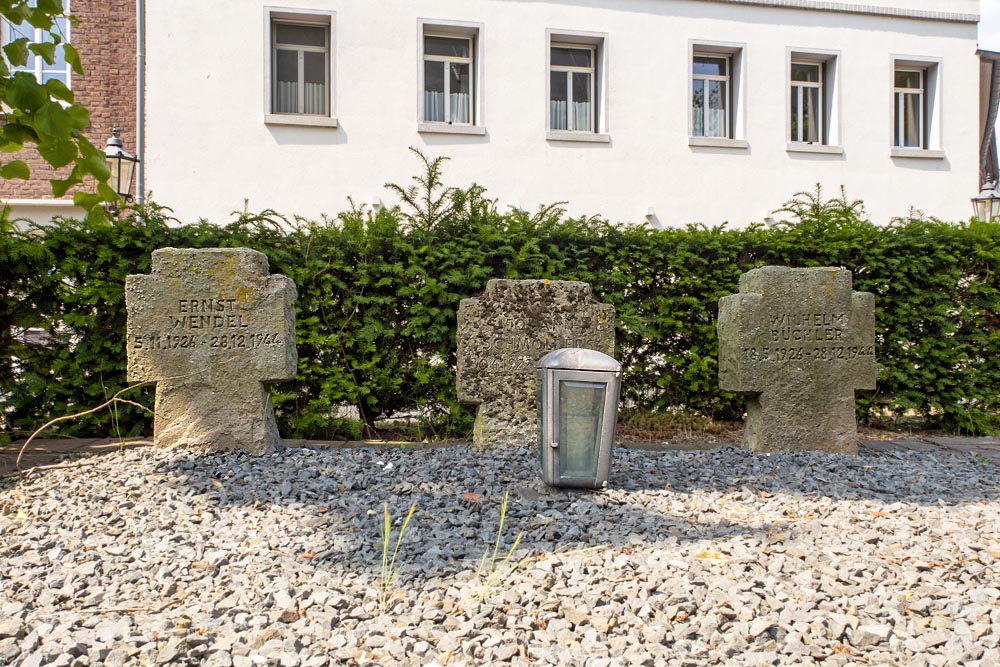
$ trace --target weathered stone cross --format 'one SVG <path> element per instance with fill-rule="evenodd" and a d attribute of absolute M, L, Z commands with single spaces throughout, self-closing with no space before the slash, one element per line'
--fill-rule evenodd
<path fill-rule="evenodd" d="M 560 348 L 577 347 L 593 349 L 613 356 L 615 313 L 613 306 L 594 302 L 589 284 L 580 282 L 539 280 L 490 280 L 482 297 L 461 300 L 458 313 L 457 350 L 457 393 L 460 401 L 479 404 L 474 431 L 474 445 L 479 449 L 496 446 L 529 444 L 537 439 L 536 416 L 536 362 L 547 353 Z"/>
<path fill-rule="evenodd" d="M 280 442 L 268 391 L 262 382 L 293 379 L 297 363 L 294 303 L 297 295 L 294 283 L 287 277 L 269 274 L 267 256 L 248 248 L 199 250 L 166 248 L 153 251 L 151 275 L 129 275 L 126 280 L 128 381 L 133 382 L 156 381 L 154 440 L 156 446 L 205 448 L 218 450 L 241 449 L 257 453 L 269 452 Z"/>
<path fill-rule="evenodd" d="M 769 266 L 749 271 L 740 277 L 740 293 L 720 298 L 718 323 L 720 388 L 749 395 L 745 429 L 748 446 L 757 453 L 784 450 L 814 450 L 857 454 L 857 432 L 854 391 L 876 389 L 876 366 L 874 352 L 874 296 L 870 293 L 852 292 L 852 274 L 847 270 L 827 267 L 799 269 Z"/>

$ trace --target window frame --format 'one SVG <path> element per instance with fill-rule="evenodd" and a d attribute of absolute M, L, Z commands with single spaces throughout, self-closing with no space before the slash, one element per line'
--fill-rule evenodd
<path fill-rule="evenodd" d="M 790 121 L 795 121 L 792 127 L 797 128 L 797 136 L 788 138 L 792 143 L 819 144 L 826 144 L 826 119 L 825 88 L 826 82 L 825 69 L 825 63 L 797 60 L 790 61 L 789 73 L 790 81 L 790 96 L 796 103 L 794 107 L 790 105 Z M 818 117 L 814 120 L 818 126 L 816 134 L 817 141 L 807 140 L 804 136 L 806 90 L 817 90 L 819 102 Z M 805 81 L 793 79 L 791 70 L 796 66 L 816 67 L 818 75 L 817 81 Z M 793 108 L 798 109 L 794 119 L 791 118 L 791 112 Z"/>
<path fill-rule="evenodd" d="M 35 55 L 29 51 L 29 58 L 34 57 L 35 63 L 32 69 L 11 67 L 11 75 L 21 71 L 31 73 L 39 83 L 44 84 L 46 73 L 59 73 L 65 75 L 65 85 L 72 90 L 73 85 L 72 81 L 73 75 L 72 67 L 64 60 L 64 70 L 52 70 L 40 56 Z M 0 48 L 21 37 L 14 38 L 14 25 L 4 18 L 0 23 Z M 24 25 L 32 31 L 32 36 L 24 35 L 29 38 L 29 43 L 43 43 L 45 30 L 26 24 L 17 25 Z M 72 44 L 71 23 L 67 20 L 62 18 L 62 29 L 60 35 L 63 43 Z M 68 16 L 71 12 L 71 0 L 63 0 L 63 12 Z"/>
<path fill-rule="evenodd" d="M 893 67 L 893 98 L 894 120 L 893 143 L 894 147 L 923 149 L 927 147 L 927 119 L 926 96 L 927 70 L 923 68 L 911 67 Z M 905 145 L 905 99 L 910 96 L 916 96 L 918 102 L 916 106 L 918 112 L 917 135 L 918 145 Z M 900 87 L 896 82 L 897 75 L 901 73 L 918 74 L 918 88 Z"/>
<path fill-rule="evenodd" d="M 733 59 L 730 54 L 693 51 L 691 58 L 691 67 L 690 71 L 691 83 L 691 136 L 704 138 L 727 139 L 732 138 L 731 133 L 733 122 L 731 118 L 733 112 L 732 101 L 732 73 Z M 700 80 L 703 84 L 703 90 L 707 90 L 711 81 L 725 82 L 724 109 L 723 119 L 725 124 L 721 135 L 712 135 L 704 134 L 704 128 L 707 128 L 710 109 L 708 103 L 703 103 L 702 134 L 695 134 L 696 121 L 693 101 L 695 85 Z M 726 75 L 695 74 L 694 67 L 696 58 L 704 58 L 721 59 L 725 61 Z"/>
<path fill-rule="evenodd" d="M 889 77 L 889 88 L 892 92 L 889 107 L 889 116 L 890 156 L 894 158 L 916 158 L 945 159 L 942 140 L 942 107 L 944 98 L 942 80 L 943 63 L 940 57 L 913 56 L 892 54 L 890 58 Z M 900 143 L 902 129 L 901 114 L 896 108 L 896 100 L 901 100 L 900 95 L 919 95 L 920 123 L 919 134 L 920 146 L 905 146 Z M 896 86 L 896 73 L 902 71 L 918 71 L 922 75 L 920 88 L 901 88 Z"/>
<path fill-rule="evenodd" d="M 424 68 L 425 73 L 427 63 L 440 63 L 444 70 L 442 78 L 444 85 L 444 121 L 428 120 L 426 105 L 423 111 L 422 123 L 442 123 L 450 125 L 469 126 L 476 126 L 476 111 L 474 101 L 477 95 L 477 79 L 475 69 L 475 40 L 473 36 L 441 33 L 429 31 L 423 34 L 424 43 L 422 47 Z M 449 66 L 456 63 L 469 65 L 469 115 L 470 119 L 466 122 L 452 120 L 450 92 L 451 77 L 447 75 Z M 469 56 L 444 56 L 426 53 L 426 39 L 432 37 L 467 41 Z M 424 86 L 423 93 L 427 92 Z"/>
<path fill-rule="evenodd" d="M 786 151 L 790 153 L 822 153 L 842 155 L 840 119 L 840 96 L 839 75 L 841 52 L 834 50 L 788 48 L 786 57 L 785 116 L 785 125 Z M 820 134 L 821 142 L 813 143 L 791 140 L 791 117 L 792 87 L 811 83 L 792 81 L 791 72 L 793 64 L 820 65 L 822 85 L 820 96 L 822 106 L 821 113 Z"/>
<path fill-rule="evenodd" d="M 417 22 L 417 105 L 417 132 L 430 133 L 485 136 L 484 109 L 485 74 L 484 69 L 484 24 L 477 22 L 443 20 L 419 18 Z M 445 95 L 446 121 L 426 121 L 425 98 L 425 62 L 466 62 L 464 58 L 429 55 L 425 53 L 425 37 L 435 37 L 468 39 L 470 43 L 469 69 L 470 73 L 470 123 L 448 122 L 450 107 L 449 95 Z M 446 75 L 445 82 L 447 92 L 449 79 Z"/>
<path fill-rule="evenodd" d="M 727 42 L 697 39 L 688 40 L 686 79 L 687 83 L 687 92 L 688 146 L 696 148 L 719 148 L 744 150 L 749 148 L 749 142 L 746 138 L 746 94 L 747 48 L 746 43 Z M 726 117 L 727 137 L 694 135 L 694 84 L 696 77 L 694 73 L 694 57 L 727 57 L 728 81 L 726 94 L 728 107 Z M 696 75 L 700 79 L 708 78 L 713 79 L 719 75 Z"/>
<path fill-rule="evenodd" d="M 336 12 L 332 11 L 299 9 L 264 6 L 264 98 L 263 103 L 264 123 L 268 125 L 289 125 L 338 128 L 336 113 Z M 311 114 L 303 112 L 278 112 L 274 111 L 278 42 L 275 28 L 279 25 L 296 25 L 325 28 L 326 46 L 322 48 L 303 45 L 289 44 L 282 50 L 294 50 L 298 52 L 299 66 L 299 76 L 303 76 L 304 52 L 322 52 L 326 54 L 325 65 L 326 79 L 325 114 Z M 300 86 L 299 101 L 303 100 L 304 88 Z"/>
<path fill-rule="evenodd" d="M 584 45 L 573 43 L 551 42 L 549 46 L 550 60 L 549 73 L 551 86 L 551 73 L 565 72 L 567 81 L 567 101 L 572 100 L 574 95 L 573 75 L 577 73 L 588 73 L 588 97 L 590 101 L 588 116 L 587 127 L 582 129 L 575 127 L 575 116 L 567 111 L 567 128 L 561 131 L 595 133 L 596 129 L 596 123 L 597 89 L 596 85 L 597 67 L 597 45 Z M 587 67 L 566 65 L 557 65 L 551 64 L 551 51 L 558 48 L 585 51 L 589 53 L 591 65 Z M 548 130 L 553 131 L 560 131 L 552 126 L 553 119 L 550 110 Z M 550 90 L 550 104 L 551 102 L 551 88 Z"/>
<path fill-rule="evenodd" d="M 544 78 L 545 83 L 544 100 L 545 137 L 547 141 L 601 143 L 610 143 L 608 106 L 609 46 L 608 33 L 587 31 L 571 31 L 547 28 L 545 43 Z M 552 129 L 553 121 L 551 114 L 551 75 L 553 71 L 568 71 L 571 79 L 573 71 L 587 71 L 591 69 L 591 90 L 590 129 L 583 130 L 573 129 L 560 130 Z M 553 48 L 572 48 L 592 51 L 592 68 L 578 68 L 571 66 L 553 66 L 551 57 Z M 571 87 L 567 87 L 567 94 L 571 95 Z"/>

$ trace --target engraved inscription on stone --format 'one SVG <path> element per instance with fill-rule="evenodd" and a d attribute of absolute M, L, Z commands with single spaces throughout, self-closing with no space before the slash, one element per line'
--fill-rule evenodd
<path fill-rule="evenodd" d="M 479 449 L 501 445 L 528 444 L 536 439 L 535 362 L 551 350 L 569 347 L 594 349 L 610 355 L 614 352 L 614 306 L 595 302 L 588 284 L 579 282 L 534 280 L 490 280 L 482 297 L 462 300 L 458 314 L 458 396 L 461 401 L 479 404 L 474 435 L 474 445 Z"/>
<path fill-rule="evenodd" d="M 875 389 L 874 298 L 870 293 L 852 292 L 850 271 L 833 268 L 796 269 L 770 266 L 750 271 L 740 278 L 740 293 L 721 298 L 718 323 L 720 388 L 748 394 L 746 433 L 748 445 L 756 452 L 805 449 L 857 454 L 857 440 L 854 391 Z"/>
<path fill-rule="evenodd" d="M 297 361 L 294 337 L 295 283 L 281 275 L 269 275 L 267 257 L 250 249 L 216 249 L 198 250 L 165 248 L 153 252 L 151 275 L 130 275 L 126 281 L 128 377 L 131 382 L 157 382 L 154 435 L 157 446 L 183 446 L 263 452 L 272 450 L 279 441 L 268 391 L 261 383 L 294 378 Z"/>

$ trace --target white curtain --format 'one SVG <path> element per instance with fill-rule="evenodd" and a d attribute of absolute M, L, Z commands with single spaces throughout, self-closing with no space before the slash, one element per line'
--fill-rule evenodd
<path fill-rule="evenodd" d="M 567 130 L 567 102 L 563 100 L 550 100 L 550 107 L 551 129 L 556 130 Z"/>
<path fill-rule="evenodd" d="M 703 136 L 716 137 L 721 137 L 725 135 L 726 114 L 724 109 L 710 108 L 707 113 L 708 128 Z"/>
<path fill-rule="evenodd" d="M 590 120 L 590 102 L 576 102 L 568 103 L 564 100 L 550 100 L 550 121 L 551 125 L 550 129 L 557 130 L 569 130 L 567 119 L 567 105 L 572 113 L 573 123 L 573 130 L 578 131 L 591 131 Z"/>
<path fill-rule="evenodd" d="M 321 83 L 306 83 L 304 92 L 305 102 L 305 108 L 304 113 L 311 114 L 326 115 L 325 101 L 326 99 L 325 89 L 325 85 Z"/>
<path fill-rule="evenodd" d="M 424 120 L 430 122 L 445 122 L 445 100 L 443 92 L 425 91 L 424 96 Z"/>
<path fill-rule="evenodd" d="M 297 113 L 298 88 L 296 82 L 286 81 L 277 81 L 277 91 L 275 103 L 275 113 Z"/>
<path fill-rule="evenodd" d="M 306 83 L 304 89 L 305 109 L 300 111 L 298 107 L 298 83 L 291 81 L 277 81 L 277 87 L 275 105 L 275 113 L 301 113 L 322 115 L 326 113 L 325 103 L 326 99 L 325 84 L 319 83 Z"/>
<path fill-rule="evenodd" d="M 471 123 L 471 99 L 469 93 L 451 93 L 449 101 L 451 119 L 445 119 L 445 93 L 437 91 L 424 91 L 424 120 L 428 122 L 443 122 L 447 120 L 452 123 L 459 123 L 466 124 Z"/>
<path fill-rule="evenodd" d="M 590 102 L 572 102 L 572 108 L 574 123 L 574 130 L 581 131 L 590 131 Z"/>
<path fill-rule="evenodd" d="M 453 123 L 464 123 L 466 124 L 471 122 L 470 113 L 470 96 L 466 93 L 450 93 L 450 109 L 451 117 L 450 121 Z"/>

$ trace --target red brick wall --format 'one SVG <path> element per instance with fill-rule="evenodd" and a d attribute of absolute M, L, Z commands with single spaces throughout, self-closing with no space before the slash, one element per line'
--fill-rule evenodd
<path fill-rule="evenodd" d="M 85 75 L 72 74 L 71 86 L 77 103 L 87 108 L 91 115 L 91 127 L 84 133 L 94 145 L 102 149 L 111 133 L 112 123 L 117 125 L 126 151 L 134 154 L 136 150 L 135 132 L 136 96 L 136 0 L 70 0 L 70 10 L 81 22 L 71 31 L 70 40 L 79 53 Z M 17 157 L 26 161 L 31 169 L 32 177 L 29 181 L 13 180 L 0 180 L 0 198 L 52 198 L 51 187 L 48 180 L 59 176 L 44 162 L 33 148 L 27 146 Z M 68 168 L 59 171 L 65 176 Z"/>

